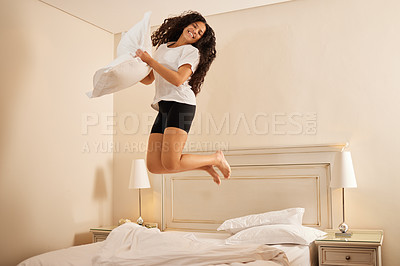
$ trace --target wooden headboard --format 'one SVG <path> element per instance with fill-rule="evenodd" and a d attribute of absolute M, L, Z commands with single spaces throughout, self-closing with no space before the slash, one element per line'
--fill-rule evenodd
<path fill-rule="evenodd" d="M 302 207 L 306 209 L 302 224 L 321 229 L 332 228 L 332 197 L 329 185 L 331 173 L 331 167 L 335 153 L 342 150 L 346 144 L 335 144 L 331 145 L 321 145 L 261 148 L 257 149 L 238 149 L 226 151 L 225 155 L 232 168 L 232 178 L 222 180 L 221 186 L 217 186 L 204 171 L 192 171 L 174 174 L 163 175 L 162 194 L 162 229 L 208 231 L 214 231 L 226 219 L 252 214 L 295 207 Z"/>

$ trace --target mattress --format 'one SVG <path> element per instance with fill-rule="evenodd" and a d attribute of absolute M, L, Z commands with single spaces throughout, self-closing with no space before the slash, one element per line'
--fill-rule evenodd
<path fill-rule="evenodd" d="M 18 266 L 46 266 L 55 265 L 59 266 L 76 265 L 82 266 L 87 265 L 92 265 L 92 257 L 99 252 L 104 243 L 103 241 L 95 243 L 72 247 L 49 252 L 32 257 L 18 264 Z M 286 253 L 291 266 L 305 266 L 312 265 L 310 262 L 311 247 L 303 245 L 269 245 L 280 249 Z M 185 237 L 193 237 L 202 242 L 211 243 L 218 245 L 225 245 L 224 240 L 231 235 L 224 233 L 213 233 L 195 232 L 173 231 L 174 233 L 187 236 Z"/>

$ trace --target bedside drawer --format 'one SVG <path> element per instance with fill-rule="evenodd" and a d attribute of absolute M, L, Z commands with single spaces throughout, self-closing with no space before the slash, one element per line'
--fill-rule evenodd
<path fill-rule="evenodd" d="M 101 233 L 97 232 L 93 234 L 93 242 L 100 242 L 106 240 L 107 236 L 108 238 L 109 233 Z"/>
<path fill-rule="evenodd" d="M 322 265 L 375 265 L 376 259 L 376 249 L 347 248 L 343 248 L 327 247 L 322 246 L 320 252 Z"/>

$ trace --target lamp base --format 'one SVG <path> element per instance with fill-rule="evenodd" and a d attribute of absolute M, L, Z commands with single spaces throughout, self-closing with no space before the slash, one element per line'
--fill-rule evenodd
<path fill-rule="evenodd" d="M 144 222 L 141 216 L 137 219 L 137 224 L 139 225 L 143 225 L 143 221 Z"/>
<path fill-rule="evenodd" d="M 335 233 L 335 237 L 341 238 L 340 237 L 344 238 L 348 238 L 352 236 L 352 232 L 348 232 L 348 225 L 344 222 L 343 222 L 339 225 L 339 229 L 340 233 L 339 232 Z"/>

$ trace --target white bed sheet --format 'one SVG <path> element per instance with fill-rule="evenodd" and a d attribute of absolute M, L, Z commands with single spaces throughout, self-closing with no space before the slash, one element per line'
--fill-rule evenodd
<path fill-rule="evenodd" d="M 285 252 L 288 258 L 289 262 L 291 266 L 311 266 L 310 257 L 310 247 L 305 245 L 269 245 L 280 249 Z"/>
<path fill-rule="evenodd" d="M 196 265 L 200 266 L 213 265 L 239 265 L 290 266 L 289 262 L 286 255 L 282 250 L 272 247 L 266 245 L 254 244 L 222 245 L 209 243 L 199 239 L 193 233 L 189 233 L 182 235 L 175 232 L 161 232 L 157 229 L 147 229 L 134 223 L 125 223 L 112 231 L 108 237 L 99 253 L 93 257 L 93 265 L 103 266 L 120 265 L 132 266 L 132 264 L 139 265 L 152 265 L 156 266 L 173 265 Z"/>
<path fill-rule="evenodd" d="M 287 256 L 291 266 L 311 266 L 310 253 L 310 246 L 303 245 L 289 244 L 284 245 L 269 245 L 269 246 L 278 248 L 285 252 Z M 230 234 L 226 233 L 214 233 L 192 232 L 189 233 L 193 233 L 198 240 L 203 241 L 209 243 L 224 245 L 225 239 L 231 236 Z M 180 234 L 188 234 L 188 232 L 180 231 L 174 231 Z"/>
<path fill-rule="evenodd" d="M 103 245 L 103 241 L 95 243 L 77 246 L 72 247 L 49 252 L 38 255 L 25 260 L 16 266 L 69 266 L 73 265 L 80 266 L 86 266 L 92 265 L 92 257 L 97 254 Z"/>
<path fill-rule="evenodd" d="M 21 262 L 18 266 L 50 266 L 55 265 L 59 266 L 76 265 L 83 266 L 88 265 L 92 265 L 92 257 L 99 252 L 104 243 L 102 242 L 98 242 L 96 243 L 72 247 L 49 252 L 35 256 Z M 291 266 L 310 266 L 310 247 L 302 245 L 269 245 L 285 251 Z M 223 245 L 226 238 L 230 236 L 230 234 L 224 233 L 211 233 L 197 232 L 173 231 L 181 235 L 192 233 L 199 241 L 221 245 Z"/>

